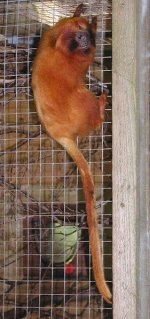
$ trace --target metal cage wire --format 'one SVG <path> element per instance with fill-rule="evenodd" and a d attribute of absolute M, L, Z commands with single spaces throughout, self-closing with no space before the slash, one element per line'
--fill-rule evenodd
<path fill-rule="evenodd" d="M 56 22 L 62 17 L 72 15 L 76 6 L 80 1 L 31 1 L 8 0 L 0 2 L 0 128 L 1 138 L 0 161 L 0 225 L 1 229 L 0 238 L 0 285 L 1 289 L 0 304 L 1 318 L 92 318 L 112 318 L 112 308 L 102 300 L 96 289 L 92 273 L 86 218 L 85 206 L 80 177 L 75 165 L 61 147 L 47 136 L 40 124 L 36 112 L 31 89 L 31 80 L 32 62 L 42 31 Z M 90 68 L 86 79 L 88 88 L 98 96 L 106 86 L 109 90 L 108 104 L 106 110 L 106 119 L 101 130 L 96 130 L 88 137 L 77 141 L 79 147 L 88 161 L 94 176 L 95 188 L 97 203 L 97 210 L 105 269 L 107 279 L 111 282 L 111 235 L 112 231 L 111 222 L 112 193 L 111 170 L 111 144 L 112 140 L 111 129 L 111 2 L 107 0 L 91 1 L 82 1 L 85 5 L 84 15 L 90 19 L 91 15 L 98 15 L 97 48 L 94 63 Z"/>

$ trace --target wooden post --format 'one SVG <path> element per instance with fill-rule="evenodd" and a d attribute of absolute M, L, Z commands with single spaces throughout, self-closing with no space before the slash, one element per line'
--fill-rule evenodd
<path fill-rule="evenodd" d="M 138 186 L 137 225 L 137 319 L 150 319 L 150 232 L 150 169 L 149 171 L 150 163 L 150 155 L 149 151 L 150 139 L 150 102 L 149 98 L 150 82 L 150 6 L 150 0 L 138 0 L 137 21 L 138 21 L 137 26 L 137 94 L 138 116 L 137 115 L 138 123 L 137 146 L 137 157 L 138 179 Z"/>
<path fill-rule="evenodd" d="M 136 156 L 137 152 L 136 145 L 136 132 L 137 128 L 136 123 L 136 59 L 136 0 L 115 0 L 113 3 L 113 34 L 113 77 L 112 81 L 113 85 L 113 300 L 114 304 L 113 309 L 113 319 L 136 319 L 136 233 L 137 187 L 137 175 Z"/>

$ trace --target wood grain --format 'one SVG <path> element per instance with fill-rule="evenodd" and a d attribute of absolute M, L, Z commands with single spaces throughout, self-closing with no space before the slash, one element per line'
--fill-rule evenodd
<path fill-rule="evenodd" d="M 136 40 L 136 33 L 135 29 L 136 25 L 136 1 L 125 0 L 117 0 L 113 2 L 113 283 L 113 295 L 114 307 L 113 314 L 115 319 L 136 319 L 136 196 L 137 192 L 136 187 L 136 179 L 137 175 L 136 162 Z"/>

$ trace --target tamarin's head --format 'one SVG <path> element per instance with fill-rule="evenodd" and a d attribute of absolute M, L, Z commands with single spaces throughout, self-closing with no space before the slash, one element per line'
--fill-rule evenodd
<path fill-rule="evenodd" d="M 54 49 L 63 53 L 69 57 L 73 57 L 77 59 L 82 61 L 87 60 L 92 63 L 95 51 L 95 45 L 96 47 L 95 41 L 97 25 L 97 19 L 94 15 L 90 23 L 84 18 L 80 16 L 81 11 L 78 6 L 72 18 L 65 18 L 61 20 L 51 29 L 49 43 Z"/>

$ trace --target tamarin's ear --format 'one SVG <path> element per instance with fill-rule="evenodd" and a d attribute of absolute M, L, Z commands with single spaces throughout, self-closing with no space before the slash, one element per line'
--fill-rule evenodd
<path fill-rule="evenodd" d="M 73 15 L 73 17 L 79 17 L 83 11 L 83 3 L 82 3 L 78 5 Z"/>
<path fill-rule="evenodd" d="M 92 24 L 91 22 L 92 28 L 92 29 L 95 33 L 96 32 L 97 26 L 97 16 L 93 16 L 92 19 Z"/>

